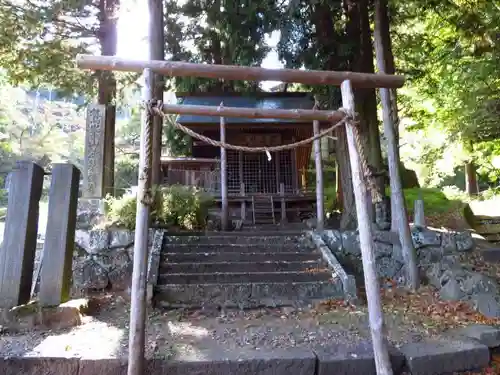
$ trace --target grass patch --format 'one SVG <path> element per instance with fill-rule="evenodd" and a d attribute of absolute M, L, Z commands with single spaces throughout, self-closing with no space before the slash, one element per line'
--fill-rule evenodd
<path fill-rule="evenodd" d="M 7 211 L 7 208 L 5 207 L 0 207 L 0 219 L 1 221 L 5 220 L 6 215 Z"/>
<path fill-rule="evenodd" d="M 414 202 L 421 197 L 423 198 L 425 210 L 426 215 L 432 215 L 454 211 L 461 208 L 466 203 L 463 198 L 459 193 L 454 191 L 442 190 L 435 188 L 413 188 L 404 190 L 405 202 L 407 207 L 408 213 L 412 215 L 414 210 Z"/>

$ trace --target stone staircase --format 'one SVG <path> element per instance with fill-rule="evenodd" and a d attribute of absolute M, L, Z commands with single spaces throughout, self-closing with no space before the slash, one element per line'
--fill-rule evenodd
<path fill-rule="evenodd" d="M 343 297 L 342 282 L 337 278 L 332 278 L 332 271 L 326 267 L 321 254 L 315 247 L 310 239 L 300 232 L 289 233 L 279 232 L 264 233 L 258 231 L 194 236 L 166 236 L 161 255 L 158 281 L 155 291 L 155 306 L 167 308 L 190 307 L 194 308 L 205 307 L 247 308 L 303 305 L 317 300 Z"/>

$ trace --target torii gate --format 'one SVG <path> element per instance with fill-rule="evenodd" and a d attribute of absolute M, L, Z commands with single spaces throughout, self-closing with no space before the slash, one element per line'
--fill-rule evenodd
<path fill-rule="evenodd" d="M 391 116 L 386 115 L 391 110 L 387 106 L 388 90 L 403 87 L 404 77 L 394 75 L 328 71 L 314 71 L 203 64 L 162 61 L 135 61 L 106 56 L 90 56 L 86 55 L 77 57 L 77 66 L 83 69 L 140 72 L 144 73 L 143 99 L 147 106 L 142 113 L 139 177 L 132 285 L 130 323 L 128 375 L 143 375 L 146 305 L 147 250 L 148 230 L 151 198 L 150 193 L 151 170 L 152 118 L 154 114 L 170 113 L 213 114 L 215 107 L 162 105 L 159 109 L 156 103 L 152 103 L 153 89 L 151 84 L 153 72 L 169 76 L 198 77 L 233 80 L 247 80 L 260 81 L 269 80 L 296 83 L 324 85 L 335 85 L 341 87 L 343 108 L 337 111 L 305 110 L 280 110 L 262 109 L 258 111 L 242 108 L 232 108 L 222 107 L 216 110 L 219 116 L 290 118 L 317 121 L 326 120 L 338 122 L 328 130 L 314 136 L 309 141 L 313 141 L 325 135 L 333 128 L 345 123 L 353 182 L 364 275 L 368 302 L 370 326 L 377 374 L 392 374 L 387 345 L 383 332 L 383 320 L 378 281 L 375 266 L 374 246 L 368 204 L 367 188 L 361 166 L 360 154 L 356 144 L 356 120 L 353 87 L 362 88 L 380 88 L 383 97 L 385 134 L 388 140 L 389 164 L 392 192 L 401 221 L 399 230 L 407 271 L 407 279 L 414 289 L 418 286 L 418 278 L 415 255 L 412 246 L 405 247 L 406 242 L 411 239 L 405 209 L 397 158 L 394 130 Z M 221 148 L 231 146 L 221 142 Z"/>

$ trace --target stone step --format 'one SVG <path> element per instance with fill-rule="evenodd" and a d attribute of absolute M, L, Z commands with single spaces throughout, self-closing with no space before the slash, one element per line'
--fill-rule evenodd
<path fill-rule="evenodd" d="M 205 263 L 228 262 L 255 262 L 278 261 L 317 261 L 321 259 L 321 255 L 317 253 L 307 252 L 276 252 L 278 253 L 250 252 L 241 253 L 233 252 L 217 252 L 203 253 L 162 253 L 162 263 L 190 263 L 194 262 Z"/>
<path fill-rule="evenodd" d="M 212 244 L 297 244 L 307 242 L 303 233 L 301 232 L 274 232 L 268 233 L 256 231 L 252 232 L 233 232 L 209 234 L 202 236 L 166 236 L 165 241 L 166 244 L 177 243 L 183 243 Z"/>
<path fill-rule="evenodd" d="M 495 263 L 500 263 L 500 248 L 486 248 L 481 250 L 481 254 L 486 262 Z"/>
<path fill-rule="evenodd" d="M 262 252 L 268 253 L 289 252 L 307 251 L 310 252 L 314 247 L 305 244 L 301 245 L 297 244 L 265 244 L 261 243 L 255 244 L 194 244 L 168 244 L 164 245 L 162 251 L 169 253 L 173 252 L 182 253 L 216 252 L 221 253 L 232 252 L 245 253 L 249 252 L 253 253 Z"/>
<path fill-rule="evenodd" d="M 248 262 L 233 262 L 211 263 L 169 263 L 165 264 L 160 267 L 160 273 L 210 273 L 233 272 L 264 272 L 303 271 L 322 267 L 322 262 L 313 260 L 315 261 L 279 261 L 257 262 L 252 261 Z"/>
<path fill-rule="evenodd" d="M 209 307 L 246 308 L 289 306 L 303 306 L 315 301 L 329 299 L 343 298 L 342 282 L 338 279 L 324 281 L 308 282 L 254 283 L 208 284 L 173 284 L 157 286 L 155 292 L 155 302 L 158 307 L 169 308 L 192 307 L 190 308 Z"/>
<path fill-rule="evenodd" d="M 297 272 L 272 272 L 238 273 L 234 272 L 230 273 L 193 273 L 159 274 L 158 285 L 173 284 L 194 284 L 217 283 L 221 284 L 236 283 L 270 283 L 293 282 L 303 282 L 326 281 L 332 278 L 332 273 L 327 270 L 320 270 L 311 272 L 307 271 Z"/>

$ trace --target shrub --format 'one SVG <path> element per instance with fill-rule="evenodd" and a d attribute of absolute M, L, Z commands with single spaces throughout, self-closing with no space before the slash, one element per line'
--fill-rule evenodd
<path fill-rule="evenodd" d="M 185 229 L 190 230 L 204 228 L 209 209 L 213 202 L 212 198 L 207 194 L 194 188 L 177 185 L 166 187 L 153 188 L 153 202 L 151 214 L 151 218 L 153 225 L 171 228 Z M 128 193 L 119 198 L 109 197 L 106 198 L 106 204 L 107 208 L 106 213 L 108 225 L 122 226 L 131 229 L 135 229 L 135 221 L 137 205 L 137 199 L 135 194 Z"/>

